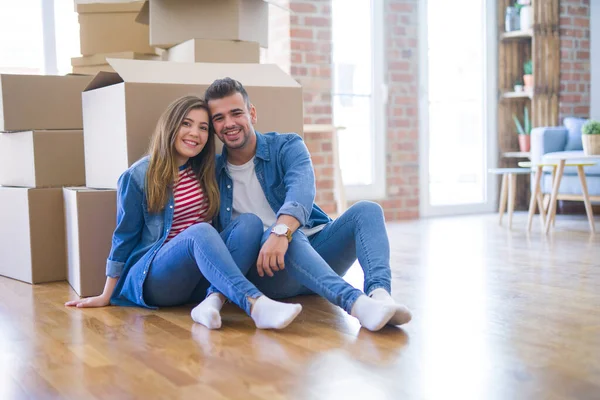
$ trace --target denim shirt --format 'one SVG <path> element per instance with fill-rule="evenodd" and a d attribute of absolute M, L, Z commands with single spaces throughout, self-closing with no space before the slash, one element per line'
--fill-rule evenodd
<path fill-rule="evenodd" d="M 156 308 L 145 303 L 143 293 L 143 285 L 153 258 L 165 241 L 172 224 L 174 208 L 174 201 L 172 191 L 169 193 L 168 202 L 164 209 L 157 213 L 149 213 L 145 191 L 145 180 L 150 158 L 146 156 L 136 162 L 120 176 L 118 181 L 117 198 L 117 221 L 112 240 L 112 246 L 107 260 L 106 273 L 108 277 L 119 278 L 111 299 L 111 304 L 123 306 L 141 306 L 149 308 Z"/>
<path fill-rule="evenodd" d="M 292 133 L 281 134 L 274 132 L 263 134 L 256 132 L 257 141 L 256 154 L 254 161 L 256 175 L 268 202 L 278 218 L 283 214 L 292 216 L 298 220 L 301 228 L 309 228 L 330 222 L 331 218 L 314 203 L 316 191 L 314 171 L 309 152 L 303 140 L 299 135 Z M 217 156 L 216 167 L 216 172 L 220 193 L 220 211 L 216 222 L 219 230 L 223 229 L 228 226 L 232 218 L 233 202 L 233 183 L 227 169 L 227 149 L 223 147 L 222 155 Z"/>

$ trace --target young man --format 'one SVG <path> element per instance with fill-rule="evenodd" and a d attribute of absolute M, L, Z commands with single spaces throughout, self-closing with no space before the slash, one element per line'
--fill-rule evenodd
<path fill-rule="evenodd" d="M 261 218 L 265 229 L 256 269 L 252 269 L 247 278 L 266 295 L 273 298 L 284 298 L 315 292 L 358 319 L 362 326 L 375 332 L 387 324 L 398 325 L 409 322 L 412 316 L 406 307 L 395 303 L 390 295 L 391 276 L 389 264 L 389 245 L 381 206 L 371 202 L 358 202 L 333 222 L 314 202 L 316 187 L 310 155 L 301 137 L 296 134 L 257 133 L 253 126 L 257 120 L 257 113 L 241 83 L 229 78 L 214 81 L 205 94 L 216 133 L 224 144 L 222 155 L 217 160 L 217 178 L 221 195 L 218 229 L 223 229 L 241 213 L 252 213 Z M 364 293 L 341 279 L 357 258 L 364 272 Z"/>

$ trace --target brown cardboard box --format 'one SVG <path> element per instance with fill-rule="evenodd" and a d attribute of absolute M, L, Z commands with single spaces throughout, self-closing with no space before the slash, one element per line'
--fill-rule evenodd
<path fill-rule="evenodd" d="M 168 49 L 165 53 L 164 57 L 166 61 L 187 62 L 226 63 L 260 63 L 260 45 L 256 42 L 235 41 L 227 40 L 192 39 Z"/>
<path fill-rule="evenodd" d="M 147 0 L 137 19 L 141 24 L 149 24 L 150 34 L 149 45 L 164 48 L 169 48 L 193 38 L 225 40 L 239 40 L 259 43 L 261 47 L 268 47 L 268 3 L 263 0 Z"/>
<path fill-rule="evenodd" d="M 132 52 L 119 52 L 115 53 L 99 54 L 89 56 L 77 57 L 71 59 L 72 73 L 94 75 L 102 71 L 109 72 L 115 72 L 113 68 L 108 63 L 105 59 L 110 58 L 132 59 L 141 60 L 161 60 L 161 56 L 154 54 L 144 54 Z"/>
<path fill-rule="evenodd" d="M 149 43 L 149 27 L 135 22 L 143 4 L 142 0 L 133 2 L 115 3 L 76 4 L 75 8 L 77 12 L 80 26 L 80 51 L 83 56 L 98 54 L 128 51 L 146 54 L 155 52 Z"/>
<path fill-rule="evenodd" d="M 0 133 L 0 185 L 35 188 L 50 187 L 58 187 L 70 185 L 85 185 L 85 177 L 83 130 L 53 131 L 38 130 L 34 131 L 10 132 Z"/>
<path fill-rule="evenodd" d="M 65 237 L 65 231 L 62 188 L 38 189 L 0 187 L 0 249 L 0 275 L 30 283 L 39 283 L 65 280 L 66 276 Z"/>
<path fill-rule="evenodd" d="M 106 280 L 106 262 L 112 245 L 112 236 L 116 226 L 116 190 L 96 190 L 83 187 L 63 187 L 67 256 L 67 280 L 78 295 L 84 297 L 100 295 L 103 291 Z"/>
<path fill-rule="evenodd" d="M 18 131 L 40 129 L 82 129 L 81 93 L 93 77 L 72 75 L 62 76 L 40 75 L 22 75 L 0 74 L 0 131 Z"/>
<path fill-rule="evenodd" d="M 274 64 L 259 64 L 183 63 L 109 59 L 109 63 L 118 73 L 100 72 L 83 92 L 84 138 L 86 173 L 86 186 L 94 188 L 105 188 L 116 189 L 119 176 L 146 152 L 159 117 L 170 103 L 180 96 L 194 94 L 202 97 L 207 87 L 216 79 L 229 76 L 240 81 L 246 88 L 253 104 L 257 107 L 258 119 L 256 129 L 261 132 L 274 131 L 303 133 L 303 98 L 301 86 L 291 77 Z"/>

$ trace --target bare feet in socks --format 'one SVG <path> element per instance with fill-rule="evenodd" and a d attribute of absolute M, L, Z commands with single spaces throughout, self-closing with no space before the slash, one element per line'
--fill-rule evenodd
<path fill-rule="evenodd" d="M 351 311 L 351 315 L 357 318 L 362 326 L 372 331 L 380 330 L 391 319 L 395 312 L 394 306 L 385 303 L 379 302 L 365 295 L 361 295 L 355 302 Z"/>
<path fill-rule="evenodd" d="M 191 316 L 194 321 L 205 326 L 209 329 L 219 329 L 221 326 L 221 322 L 220 311 L 224 303 L 224 301 L 219 294 L 213 293 L 209 296 L 191 311 Z"/>
<path fill-rule="evenodd" d="M 254 321 L 258 329 L 282 329 L 288 326 L 302 310 L 302 306 L 299 304 L 289 304 L 275 301 L 263 295 L 254 302 L 251 312 L 251 317 Z"/>
<path fill-rule="evenodd" d="M 382 288 L 377 288 L 370 293 L 369 297 L 379 302 L 390 305 L 395 308 L 393 309 L 395 310 L 394 314 L 388 322 L 388 324 L 393 325 L 402 325 L 408 323 L 412 319 L 412 315 L 409 309 L 405 306 L 401 304 L 396 303 L 388 292 Z"/>

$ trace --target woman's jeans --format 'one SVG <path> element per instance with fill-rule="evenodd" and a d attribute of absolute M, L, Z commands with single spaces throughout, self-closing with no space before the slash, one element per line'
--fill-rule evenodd
<path fill-rule="evenodd" d="M 208 284 L 207 279 L 212 285 L 208 293 L 218 291 L 249 314 L 251 305 L 247 298 L 256 298 L 263 294 L 244 277 L 249 269 L 254 266 L 258 255 L 263 228 L 261 220 L 253 214 L 241 214 L 220 235 L 212 225 L 205 223 L 196 224 L 183 231 L 164 245 L 155 256 L 144 284 L 144 295 L 147 303 L 156 306 L 171 306 L 185 304 L 197 299 L 199 291 L 203 293 Z"/>
<path fill-rule="evenodd" d="M 332 303 L 341 307 L 349 313 L 355 301 L 363 292 L 353 287 L 342 278 L 357 258 L 364 272 L 364 293 L 369 293 L 375 289 L 382 288 L 391 292 L 390 249 L 382 208 L 375 202 L 362 201 L 355 204 L 334 221 L 327 224 L 324 229 L 308 238 L 300 231 L 295 232 L 285 257 L 285 270 L 274 273 L 273 277 L 260 277 L 255 268 L 249 269 L 248 278 L 258 289 L 267 296 L 278 299 L 313 293 L 323 296 Z M 262 242 L 267 241 L 270 229 L 264 233 Z"/>

